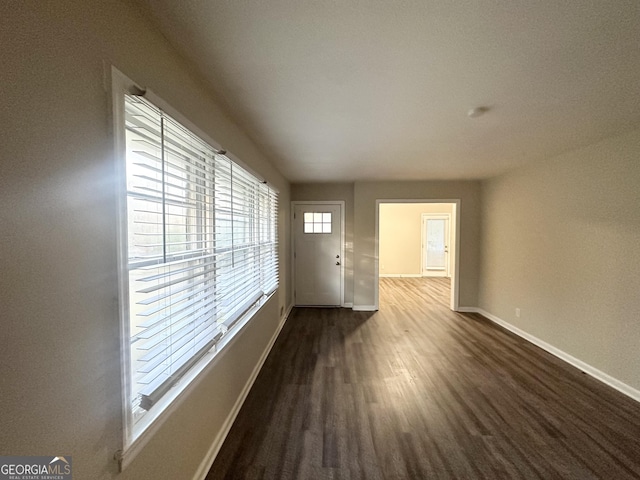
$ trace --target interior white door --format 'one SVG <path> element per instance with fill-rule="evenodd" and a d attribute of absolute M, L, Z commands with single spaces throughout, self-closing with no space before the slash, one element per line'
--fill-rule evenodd
<path fill-rule="evenodd" d="M 339 306 L 341 302 L 342 279 L 341 236 L 341 204 L 295 204 L 294 209 L 294 240 L 295 304 L 299 306 Z"/>
<path fill-rule="evenodd" d="M 449 217 L 445 215 L 423 215 L 424 241 L 424 252 L 423 256 L 424 260 L 423 271 L 423 275 L 428 276 L 449 276 Z"/>

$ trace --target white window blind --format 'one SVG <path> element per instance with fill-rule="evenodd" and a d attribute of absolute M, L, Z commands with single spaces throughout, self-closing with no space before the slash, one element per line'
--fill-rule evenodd
<path fill-rule="evenodd" d="M 248 311 L 278 287 L 277 227 L 277 192 L 203 141 L 145 99 L 132 95 L 125 95 L 127 204 L 127 250 L 130 334 L 131 338 L 131 404 L 134 420 L 152 407 L 190 367 L 215 346 L 220 339 L 234 333 L 233 327 Z"/>

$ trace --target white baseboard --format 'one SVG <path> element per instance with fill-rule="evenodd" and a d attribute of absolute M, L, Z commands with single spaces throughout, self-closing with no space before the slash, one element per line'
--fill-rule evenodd
<path fill-rule="evenodd" d="M 606 384 L 640 403 L 640 391 L 611 376 L 575 357 L 532 335 L 488 312 L 478 307 L 460 307 L 458 311 L 462 312 L 477 313 L 546 351 L 577 368 L 598 380 Z"/>
<path fill-rule="evenodd" d="M 256 379 L 280 332 L 293 308 L 293 304 L 291 304 L 282 317 L 278 326 L 241 392 L 233 408 L 229 413 L 218 434 L 215 438 L 206 455 L 202 461 L 194 476 L 194 480 L 204 480 L 223 444 L 234 422 Z"/>
<path fill-rule="evenodd" d="M 353 310 L 356 311 L 376 311 L 378 310 L 375 305 L 353 305 Z"/>
<path fill-rule="evenodd" d="M 381 278 L 420 278 L 423 276 L 420 274 L 379 274 L 380 279 Z"/>
<path fill-rule="evenodd" d="M 343 306 L 345 308 L 353 308 L 353 303 L 351 302 L 345 302 Z"/>
<path fill-rule="evenodd" d="M 480 313 L 478 308 L 476 307 L 457 307 L 459 308 L 455 311 L 462 313 Z"/>

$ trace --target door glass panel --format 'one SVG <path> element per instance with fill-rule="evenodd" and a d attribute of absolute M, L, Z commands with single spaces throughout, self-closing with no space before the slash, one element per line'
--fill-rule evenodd
<path fill-rule="evenodd" d="M 304 212 L 304 221 L 303 230 L 305 234 L 320 233 L 332 233 L 332 212 Z"/>
<path fill-rule="evenodd" d="M 427 219 L 427 260 L 426 265 L 427 269 L 445 269 L 445 219 Z"/>

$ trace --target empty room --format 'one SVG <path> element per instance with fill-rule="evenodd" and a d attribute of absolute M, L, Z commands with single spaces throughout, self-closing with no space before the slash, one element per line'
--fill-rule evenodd
<path fill-rule="evenodd" d="M 640 3 L 630 0 L 584 1 L 466 0 L 462 1 L 130 0 L 20 0 L 0 3 L 0 205 L 0 478 L 102 480 L 327 479 L 640 479 Z"/>

